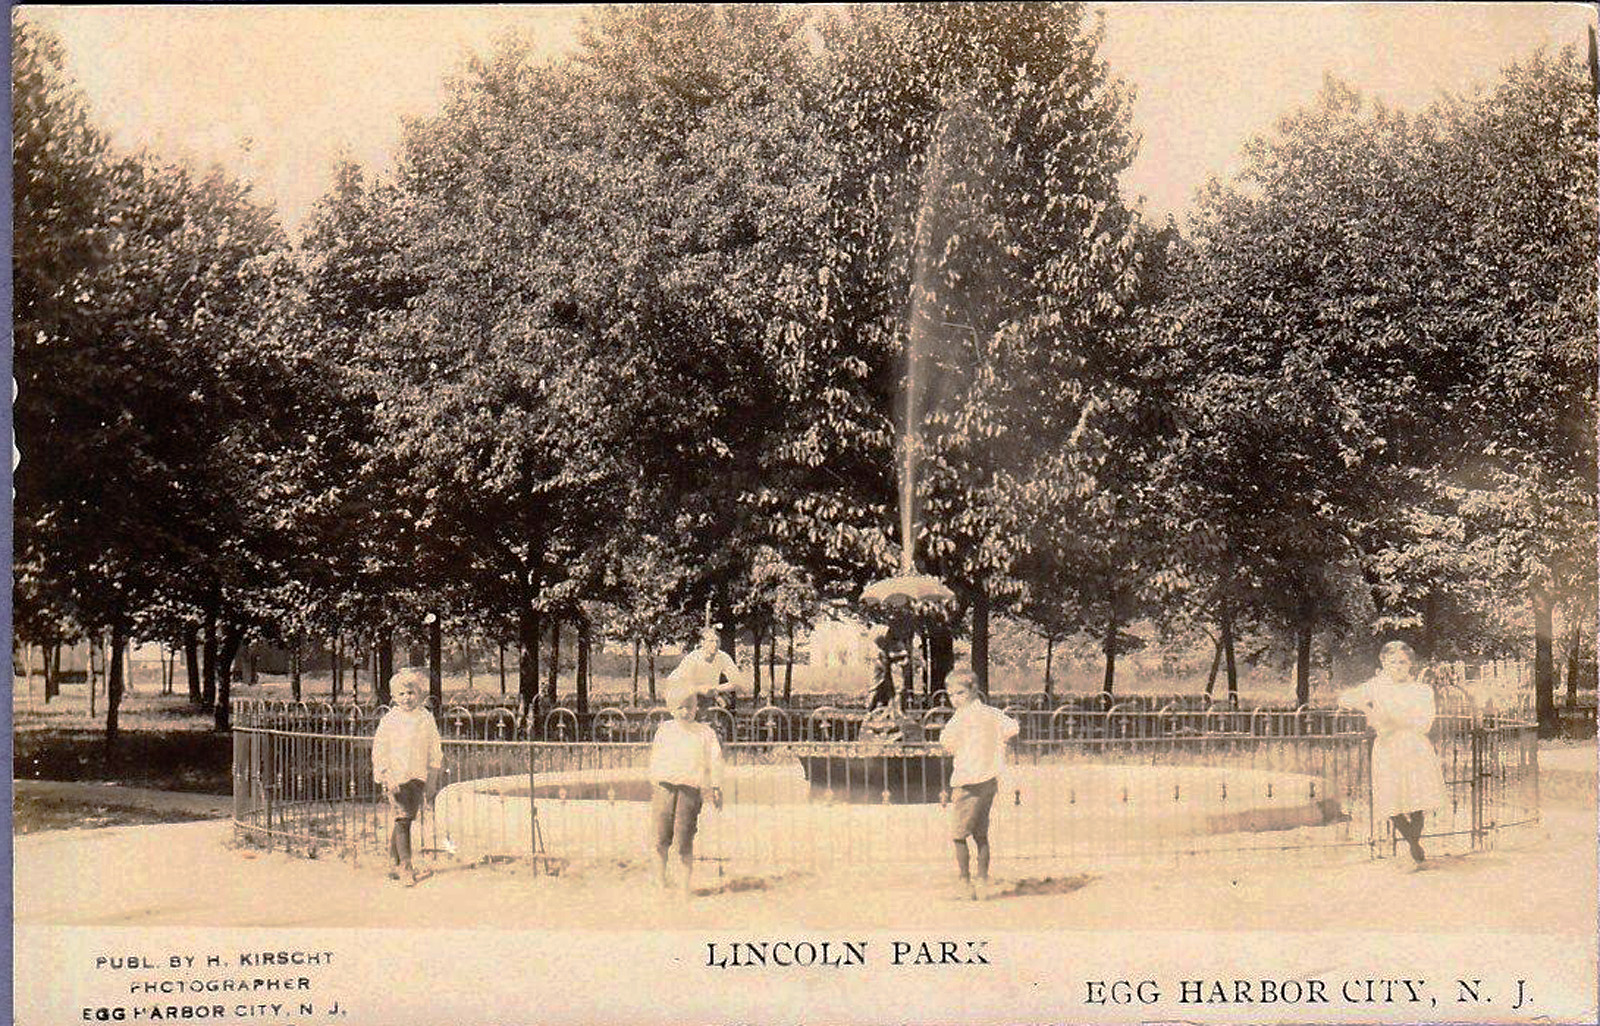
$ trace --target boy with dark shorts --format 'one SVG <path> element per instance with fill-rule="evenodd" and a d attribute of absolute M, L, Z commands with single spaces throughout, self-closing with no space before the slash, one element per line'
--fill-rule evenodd
<path fill-rule="evenodd" d="M 678 687 L 667 694 L 667 704 L 673 718 L 660 723 L 652 743 L 650 767 L 652 786 L 652 832 L 659 864 L 660 886 L 668 888 L 668 854 L 675 842 L 682 870 L 679 892 L 686 899 L 692 892 L 693 845 L 705 794 L 708 790 L 715 809 L 722 809 L 722 754 L 720 742 L 711 726 L 695 721 L 700 695 L 692 687 Z"/>
<path fill-rule="evenodd" d="M 442 764 L 442 744 L 432 713 L 421 705 L 421 691 L 427 684 L 427 677 L 420 670 L 406 669 L 395 674 L 389 681 L 394 704 L 380 722 L 373 740 L 372 752 L 374 780 L 381 787 L 395 818 L 390 840 L 391 868 L 389 876 L 413 886 L 421 877 L 412 865 L 411 825 L 419 816 L 424 801 L 431 799 L 436 790 Z"/>
<path fill-rule="evenodd" d="M 998 778 L 1004 770 L 1006 744 L 1019 733 L 1018 721 L 985 704 L 977 694 L 969 670 L 952 671 L 945 688 L 956 711 L 940 732 L 940 745 L 952 755 L 951 789 L 952 833 L 960 878 L 959 896 L 973 900 L 987 896 L 990 849 L 988 833 L 991 808 L 998 790 Z M 977 886 L 972 880 L 968 842 L 969 837 L 977 857 Z"/>

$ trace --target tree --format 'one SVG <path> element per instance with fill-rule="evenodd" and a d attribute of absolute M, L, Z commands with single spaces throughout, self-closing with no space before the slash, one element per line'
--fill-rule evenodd
<path fill-rule="evenodd" d="M 751 558 L 750 577 L 734 599 L 734 610 L 751 628 L 754 653 L 752 661 L 753 697 L 761 698 L 760 669 L 760 642 L 764 637 L 768 645 L 768 701 L 776 697 L 775 667 L 778 636 L 783 633 L 788 645 L 785 668 L 785 696 L 791 690 L 795 628 L 809 626 L 814 619 L 819 605 L 818 594 L 807 573 L 787 560 L 773 547 L 764 545 L 757 548 Z"/>
<path fill-rule="evenodd" d="M 830 102 L 825 121 L 832 146 L 827 294 L 836 332 L 876 341 L 873 352 L 908 356 L 904 371 L 887 378 L 888 391 L 907 397 L 899 415 L 911 456 L 892 461 L 914 492 L 916 545 L 929 566 L 955 585 L 973 611 L 973 660 L 982 681 L 989 606 L 1020 597 L 1015 571 L 1031 526 L 1015 520 L 1018 492 L 1045 487 L 1045 478 L 1029 475 L 1054 456 L 1049 440 L 1073 437 L 1096 387 L 1084 375 L 1106 328 L 1122 314 L 1136 278 L 1134 217 L 1119 198 L 1115 177 L 1134 153 L 1125 92 L 1098 56 L 1100 27 L 1085 28 L 1080 5 L 947 4 L 856 13 L 831 28 Z"/>
<path fill-rule="evenodd" d="M 24 460 L 17 470 L 14 508 L 14 627 L 21 638 L 53 649 L 78 631 L 72 591 L 57 568 L 63 559 L 81 565 L 87 557 L 81 550 L 68 558 L 63 551 L 87 539 L 56 540 L 59 521 L 73 525 L 60 480 L 50 476 L 50 445 L 46 437 L 53 409 L 72 401 L 86 383 L 54 376 L 96 330 L 85 285 L 107 259 L 107 222 L 111 188 L 105 163 L 106 140 L 92 122 L 83 96 L 66 72 L 62 44 L 49 32 L 19 17 L 12 24 L 13 260 L 12 284 L 13 352 L 18 388 L 15 429 Z M 55 680 L 47 669 L 47 700 Z"/>
<path fill-rule="evenodd" d="M 542 617 L 569 617 L 605 578 L 610 539 L 646 509 L 695 551 L 699 591 L 725 590 L 743 558 L 733 538 L 761 534 L 742 499 L 754 483 L 768 421 L 781 411 L 763 357 L 770 334 L 772 275 L 789 273 L 771 241 L 804 237 L 786 211 L 794 178 L 807 168 L 783 136 L 794 127 L 794 91 L 785 89 L 782 68 L 797 55 L 796 18 L 774 9 L 646 9 L 596 13 L 581 60 L 536 68 L 516 40 L 461 69 L 442 115 L 411 126 L 397 173 L 379 189 L 387 211 L 373 216 L 348 179 L 328 205 L 377 222 L 385 253 L 355 253 L 342 226 L 319 236 L 330 293 L 373 294 L 375 282 L 415 283 L 402 304 L 356 326 L 349 360 L 372 395 L 372 424 L 383 446 L 370 457 L 371 478 L 394 481 L 406 519 L 389 536 L 435 593 L 520 618 L 526 687 L 533 681 Z"/>
<path fill-rule="evenodd" d="M 1519 545 L 1537 622 L 1549 604 L 1541 595 L 1554 578 L 1546 560 L 1593 524 L 1593 354 L 1587 339 L 1594 299 L 1579 270 L 1593 265 L 1595 212 L 1590 191 L 1594 113 L 1574 54 L 1553 62 L 1538 56 L 1482 98 L 1447 101 L 1415 119 L 1367 105 L 1331 80 L 1316 106 L 1285 118 L 1276 134 L 1252 143 L 1239 187 L 1214 186 L 1203 196 L 1189 261 L 1179 282 L 1182 374 L 1196 383 L 1184 400 L 1187 493 L 1195 519 L 1215 531 L 1228 580 L 1244 581 L 1258 605 L 1297 633 L 1297 699 L 1306 701 L 1311 630 L 1349 627 L 1352 583 L 1363 582 L 1377 623 L 1421 633 L 1433 644 L 1467 606 L 1450 599 L 1469 580 L 1482 587 L 1494 579 L 1473 550 L 1503 548 L 1515 535 L 1508 511 L 1522 508 L 1535 548 Z M 1545 501 L 1574 510 L 1552 520 L 1540 512 Z"/>
<path fill-rule="evenodd" d="M 1446 479 L 1478 490 L 1468 515 L 1494 509 L 1487 522 L 1474 515 L 1474 552 L 1484 553 L 1496 538 L 1498 554 L 1515 553 L 1534 620 L 1535 686 L 1541 733 L 1556 729 L 1553 610 L 1564 603 L 1583 610 L 1595 594 L 1596 481 L 1596 292 L 1593 281 L 1597 240 L 1596 168 L 1593 159 L 1597 136 L 1593 80 L 1575 47 L 1553 56 L 1540 52 L 1506 70 L 1500 82 L 1482 97 L 1441 107 L 1436 170 L 1450 186 L 1448 209 L 1460 219 L 1462 246 L 1444 281 L 1463 301 L 1448 324 L 1463 338 L 1463 354 L 1480 376 L 1453 397 L 1467 429 L 1493 425 L 1493 432 L 1466 434 L 1474 441 Z"/>
<path fill-rule="evenodd" d="M 62 72 L 58 45 L 21 21 L 13 28 L 19 59 L 16 66 L 19 245 L 14 273 L 19 286 L 17 427 L 26 456 L 17 477 L 19 596 L 65 620 L 61 629 L 110 634 L 114 668 L 135 629 L 165 631 L 183 619 L 178 607 L 184 600 L 224 618 L 224 651 L 235 650 L 260 609 L 247 609 L 274 571 L 276 536 L 256 485 L 285 417 L 276 408 L 279 363 L 263 341 L 284 242 L 270 211 L 253 202 L 245 189 L 219 172 L 201 177 L 147 158 L 109 155 Z M 108 680 L 107 747 L 117 739 L 121 678 L 115 671 Z M 216 723 L 227 727 L 225 681 Z"/>

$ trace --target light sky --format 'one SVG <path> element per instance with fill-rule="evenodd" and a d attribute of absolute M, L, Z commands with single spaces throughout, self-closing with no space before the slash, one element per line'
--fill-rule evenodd
<path fill-rule="evenodd" d="M 372 169 L 386 166 L 401 137 L 402 119 L 438 110 L 447 74 L 468 51 L 486 51 L 496 36 L 513 27 L 524 29 L 552 56 L 573 48 L 581 9 L 573 6 L 391 7 L 251 7 L 217 6 L 24 7 L 20 16 L 48 25 L 63 39 L 76 78 L 116 144 L 202 165 L 215 162 L 252 181 L 260 194 L 276 203 L 286 226 L 295 230 L 330 183 L 333 161 L 345 154 Z M 1315 96 L 1327 71 L 1395 107 L 1418 110 L 1440 95 L 1491 83 L 1503 66 L 1543 46 L 1586 45 L 1585 28 L 1596 16 L 1588 4 L 1092 4 L 1106 12 L 1107 32 L 1102 52 L 1115 72 L 1137 87 L 1134 119 L 1144 144 L 1123 182 L 1129 192 L 1144 196 L 1150 215 L 1182 214 L 1208 176 L 1232 174 L 1242 144 Z"/>

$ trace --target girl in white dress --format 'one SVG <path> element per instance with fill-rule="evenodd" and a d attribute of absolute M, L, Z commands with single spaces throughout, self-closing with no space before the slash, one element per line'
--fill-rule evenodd
<path fill-rule="evenodd" d="M 1392 639 L 1380 649 L 1380 672 L 1367 682 L 1338 695 L 1339 706 L 1363 711 L 1376 735 L 1372 751 L 1372 797 L 1374 817 L 1389 817 L 1398 833 L 1407 840 L 1414 868 L 1422 868 L 1425 856 L 1420 842 L 1425 811 L 1444 808 L 1445 788 L 1439 757 L 1426 735 L 1436 715 L 1432 688 L 1415 677 L 1416 654 L 1408 643 Z"/>

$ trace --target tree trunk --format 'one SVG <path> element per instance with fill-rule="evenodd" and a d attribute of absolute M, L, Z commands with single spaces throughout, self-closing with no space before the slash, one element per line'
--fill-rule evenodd
<path fill-rule="evenodd" d="M 33 706 L 34 689 L 31 657 L 29 644 L 23 643 L 21 647 L 22 662 L 29 707 Z"/>
<path fill-rule="evenodd" d="M 214 710 L 214 724 L 217 731 L 228 731 L 231 726 L 231 684 L 233 673 L 233 665 L 243 640 L 243 629 L 232 626 L 226 633 L 217 668 L 217 689 Z"/>
<path fill-rule="evenodd" d="M 1046 662 L 1044 681 L 1044 691 L 1047 697 L 1053 696 L 1053 679 L 1052 675 L 1053 661 L 1054 635 L 1049 635 L 1046 639 L 1047 643 Z"/>
<path fill-rule="evenodd" d="M 752 620 L 751 626 L 752 648 L 752 699 L 758 706 L 761 693 L 761 646 L 762 634 L 760 626 L 756 621 Z"/>
<path fill-rule="evenodd" d="M 641 641 L 636 637 L 633 646 L 632 674 L 631 679 L 631 699 L 633 707 L 638 705 L 641 655 Z"/>
<path fill-rule="evenodd" d="M 293 700 L 297 702 L 302 701 L 302 643 L 300 635 L 296 634 L 294 638 L 290 659 L 291 681 L 291 692 Z"/>
<path fill-rule="evenodd" d="M 215 709 L 217 690 L 217 610 L 214 604 L 206 609 L 202 640 L 202 655 L 203 659 L 202 678 L 202 710 L 211 711 Z"/>
<path fill-rule="evenodd" d="M 34 694 L 33 671 L 30 649 L 32 646 L 28 644 L 22 644 L 23 667 L 30 707 L 32 707 Z M 44 647 L 40 646 L 41 658 L 45 653 Z"/>
<path fill-rule="evenodd" d="M 475 692 L 474 661 L 473 639 L 469 637 L 466 642 L 461 645 L 468 685 L 468 692 Z"/>
<path fill-rule="evenodd" d="M 930 662 L 929 697 L 938 692 L 945 690 L 945 683 L 949 673 L 955 664 L 954 649 L 954 634 L 947 624 L 935 624 L 930 630 Z"/>
<path fill-rule="evenodd" d="M 1108 704 L 1114 692 L 1116 653 L 1118 634 L 1118 622 L 1114 609 L 1108 617 L 1107 626 L 1103 643 L 1104 661 L 1105 666 L 1102 691 Z"/>
<path fill-rule="evenodd" d="M 650 702 L 654 703 L 657 699 L 656 678 L 656 645 L 650 644 L 647 650 L 647 677 L 648 695 Z"/>
<path fill-rule="evenodd" d="M 61 645 L 56 641 L 51 643 L 45 651 L 44 680 L 45 705 L 52 698 L 59 694 L 60 653 Z"/>
<path fill-rule="evenodd" d="M 88 685 L 87 690 L 88 712 L 91 719 L 96 715 L 97 679 L 95 657 L 100 647 L 100 641 L 97 635 L 89 639 L 87 660 L 88 668 L 87 677 Z"/>
<path fill-rule="evenodd" d="M 1238 682 L 1231 604 L 1225 601 L 1222 607 L 1222 640 L 1227 678 L 1229 707 L 1235 709 L 1239 707 Z"/>
<path fill-rule="evenodd" d="M 1295 679 L 1296 687 L 1296 706 L 1310 706 L 1310 679 L 1313 630 L 1309 623 L 1302 622 L 1297 631 L 1297 646 Z"/>
<path fill-rule="evenodd" d="M 505 664 L 505 642 L 502 640 L 497 642 L 498 650 L 498 662 L 499 684 L 501 696 L 507 694 L 507 682 Z"/>
<path fill-rule="evenodd" d="M 788 704 L 791 699 L 794 662 L 794 624 L 790 622 L 787 626 L 787 643 L 786 662 L 783 691 L 784 704 Z"/>
<path fill-rule="evenodd" d="M 431 615 L 427 633 L 427 654 L 429 678 L 429 694 L 433 701 L 433 708 L 437 712 L 443 709 L 442 681 L 442 625 L 437 613 Z"/>
<path fill-rule="evenodd" d="M 334 634 L 331 659 L 331 688 L 333 700 L 337 702 L 343 681 L 344 665 L 344 651 L 342 635 Z"/>
<path fill-rule="evenodd" d="M 581 716 L 587 715 L 589 702 L 589 673 L 592 637 L 592 628 L 588 616 L 580 611 L 576 618 L 577 634 L 577 655 L 575 688 L 577 713 Z"/>
<path fill-rule="evenodd" d="M 1569 710 L 1577 707 L 1578 679 L 1581 661 L 1582 623 L 1575 616 L 1567 656 L 1566 676 L 1567 680 L 1566 705 Z"/>
<path fill-rule="evenodd" d="M 1531 597 L 1535 626 L 1534 685 L 1539 737 L 1554 737 L 1559 731 L 1559 719 L 1554 700 L 1553 629 L 1552 620 L 1553 604 L 1547 592 L 1536 588 Z"/>
<path fill-rule="evenodd" d="M 1434 658 L 1437 646 L 1436 634 L 1438 614 L 1436 592 L 1430 588 L 1425 597 L 1422 613 L 1422 628 L 1419 640 L 1420 650 L 1417 655 L 1422 663 L 1428 663 Z"/>
<path fill-rule="evenodd" d="M 185 631 L 182 646 L 184 651 L 188 698 L 191 703 L 197 706 L 203 705 L 202 671 L 199 648 L 199 633 L 197 629 L 191 628 Z"/>
<path fill-rule="evenodd" d="M 117 617 L 114 621 L 111 638 L 111 656 L 107 676 L 106 724 L 105 739 L 105 760 L 109 769 L 113 764 L 119 729 L 118 717 L 124 689 L 124 658 L 127 648 L 127 633 Z"/>
<path fill-rule="evenodd" d="M 525 713 L 531 717 L 537 714 L 539 700 L 538 687 L 538 674 L 540 639 L 542 625 L 539 611 L 525 607 L 519 614 L 518 631 L 519 665 L 519 700 Z"/>
<path fill-rule="evenodd" d="M 394 640 L 392 628 L 385 627 L 380 634 L 375 654 L 377 664 L 374 671 L 373 688 L 377 702 L 381 705 L 389 705 L 392 701 L 390 681 L 394 673 Z"/>
<path fill-rule="evenodd" d="M 1204 688 L 1204 693 L 1208 698 L 1212 696 L 1216 679 L 1220 669 L 1223 652 L 1223 644 L 1220 638 L 1216 642 L 1213 657 Z"/>
<path fill-rule="evenodd" d="M 552 710 L 556 707 L 559 695 L 558 688 L 560 661 L 561 617 L 552 613 L 550 635 L 550 659 L 544 708 Z"/>
<path fill-rule="evenodd" d="M 971 668 L 980 694 L 987 697 L 989 690 L 989 622 L 990 604 L 986 589 L 981 585 L 975 590 L 972 609 Z"/>
<path fill-rule="evenodd" d="M 916 634 L 914 628 L 904 637 L 905 658 L 901 669 L 900 704 L 901 711 L 911 708 L 914 695 L 916 651 Z"/>
<path fill-rule="evenodd" d="M 776 624 L 774 623 L 768 639 L 768 693 L 769 697 L 776 692 L 776 642 L 777 638 L 776 629 Z"/>
<path fill-rule="evenodd" d="M 246 681 L 252 687 L 258 685 L 258 651 L 256 645 L 252 645 L 248 647 L 247 656 L 247 672 Z"/>

